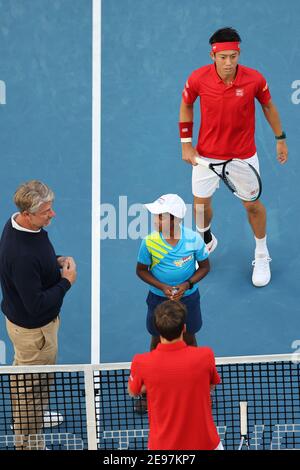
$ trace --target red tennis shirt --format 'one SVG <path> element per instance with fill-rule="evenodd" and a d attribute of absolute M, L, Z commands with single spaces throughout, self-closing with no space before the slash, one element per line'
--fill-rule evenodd
<path fill-rule="evenodd" d="M 255 98 L 263 105 L 267 104 L 271 98 L 267 83 L 264 77 L 257 71 L 242 65 L 238 65 L 236 78 L 231 85 L 227 86 L 218 75 L 214 63 L 200 68 L 192 72 L 185 85 L 183 92 L 183 99 L 186 104 L 193 104 L 199 95 L 200 99 L 201 123 L 198 137 L 197 150 L 200 155 L 207 157 L 221 159 L 239 158 L 244 159 L 251 157 L 256 153 L 256 149 L 254 137 L 255 129 Z"/>
<path fill-rule="evenodd" d="M 219 445 L 220 439 L 212 416 L 210 394 L 210 384 L 219 384 L 220 378 L 216 369 L 213 351 L 206 347 L 196 347 L 188 346 L 182 341 L 169 344 L 159 344 L 156 349 L 148 353 L 137 355 L 133 358 L 129 383 L 130 390 L 135 394 L 139 394 L 143 383 L 146 387 L 150 430 L 149 432 L 148 449 L 153 450 L 213 450 Z"/>

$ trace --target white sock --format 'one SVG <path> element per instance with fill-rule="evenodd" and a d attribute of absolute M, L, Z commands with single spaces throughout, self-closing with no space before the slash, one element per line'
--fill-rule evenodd
<path fill-rule="evenodd" d="M 203 228 L 199 228 L 196 224 L 196 229 L 199 233 L 203 233 L 210 229 L 211 225 L 208 225 L 210 226 Z"/>
<path fill-rule="evenodd" d="M 267 236 L 263 237 L 265 238 L 259 239 L 255 237 L 254 236 L 256 244 L 255 253 L 255 257 L 261 258 L 264 257 L 269 256 L 269 252 L 267 247 L 267 243 L 266 242 Z"/>

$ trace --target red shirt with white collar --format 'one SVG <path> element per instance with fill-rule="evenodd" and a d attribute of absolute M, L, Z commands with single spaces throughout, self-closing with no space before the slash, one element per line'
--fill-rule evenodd
<path fill-rule="evenodd" d="M 185 85 L 182 96 L 185 104 L 193 104 L 199 95 L 200 99 L 201 123 L 198 137 L 197 150 L 200 155 L 207 157 L 226 160 L 233 158 L 245 159 L 254 155 L 256 151 L 254 136 L 255 130 L 255 98 L 263 105 L 267 104 L 271 98 L 267 82 L 258 71 L 238 64 L 236 77 L 231 85 L 226 85 L 218 75 L 214 63 L 200 68 L 192 72 Z"/>
<path fill-rule="evenodd" d="M 135 394 L 139 394 L 143 385 L 146 386 L 150 430 L 149 434 L 148 449 L 153 450 L 213 450 L 219 445 L 220 439 L 212 416 L 210 394 L 210 385 L 220 383 L 220 378 L 216 369 L 213 351 L 209 348 L 187 346 L 182 340 L 175 343 L 159 344 L 156 349 L 148 353 L 136 355 L 133 359 L 131 367 L 131 375 L 129 381 L 130 390 Z"/>

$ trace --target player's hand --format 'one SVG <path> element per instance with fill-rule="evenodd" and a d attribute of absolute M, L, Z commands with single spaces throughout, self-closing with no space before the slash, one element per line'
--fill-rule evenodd
<path fill-rule="evenodd" d="M 182 297 L 184 295 L 185 291 L 189 289 L 189 285 L 188 281 L 173 287 L 173 296 L 172 294 L 171 300 L 174 300 L 179 301 Z M 176 294 L 175 292 L 176 289 Z"/>
<path fill-rule="evenodd" d="M 288 148 L 285 139 L 282 140 L 278 140 L 277 143 L 276 148 L 277 146 L 277 158 L 280 164 L 285 164 L 288 158 Z"/>
<path fill-rule="evenodd" d="M 186 144 L 182 144 L 182 157 L 183 161 L 184 161 L 195 166 L 197 165 L 196 158 L 200 156 L 199 155 L 197 151 L 192 145 L 191 143 L 184 143 Z"/>

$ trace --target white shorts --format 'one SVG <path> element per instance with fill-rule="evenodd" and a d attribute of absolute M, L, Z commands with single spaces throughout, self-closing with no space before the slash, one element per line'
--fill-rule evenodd
<path fill-rule="evenodd" d="M 210 169 L 200 165 L 196 165 L 198 166 L 193 166 L 192 179 L 192 192 L 194 196 L 201 198 L 210 198 L 219 187 L 220 182 L 220 178 L 214 173 Z M 257 153 L 245 161 L 250 164 L 259 172 L 259 163 Z M 200 156 L 203 159 L 212 163 L 222 163 L 227 160 L 221 160 L 208 158 Z"/>

